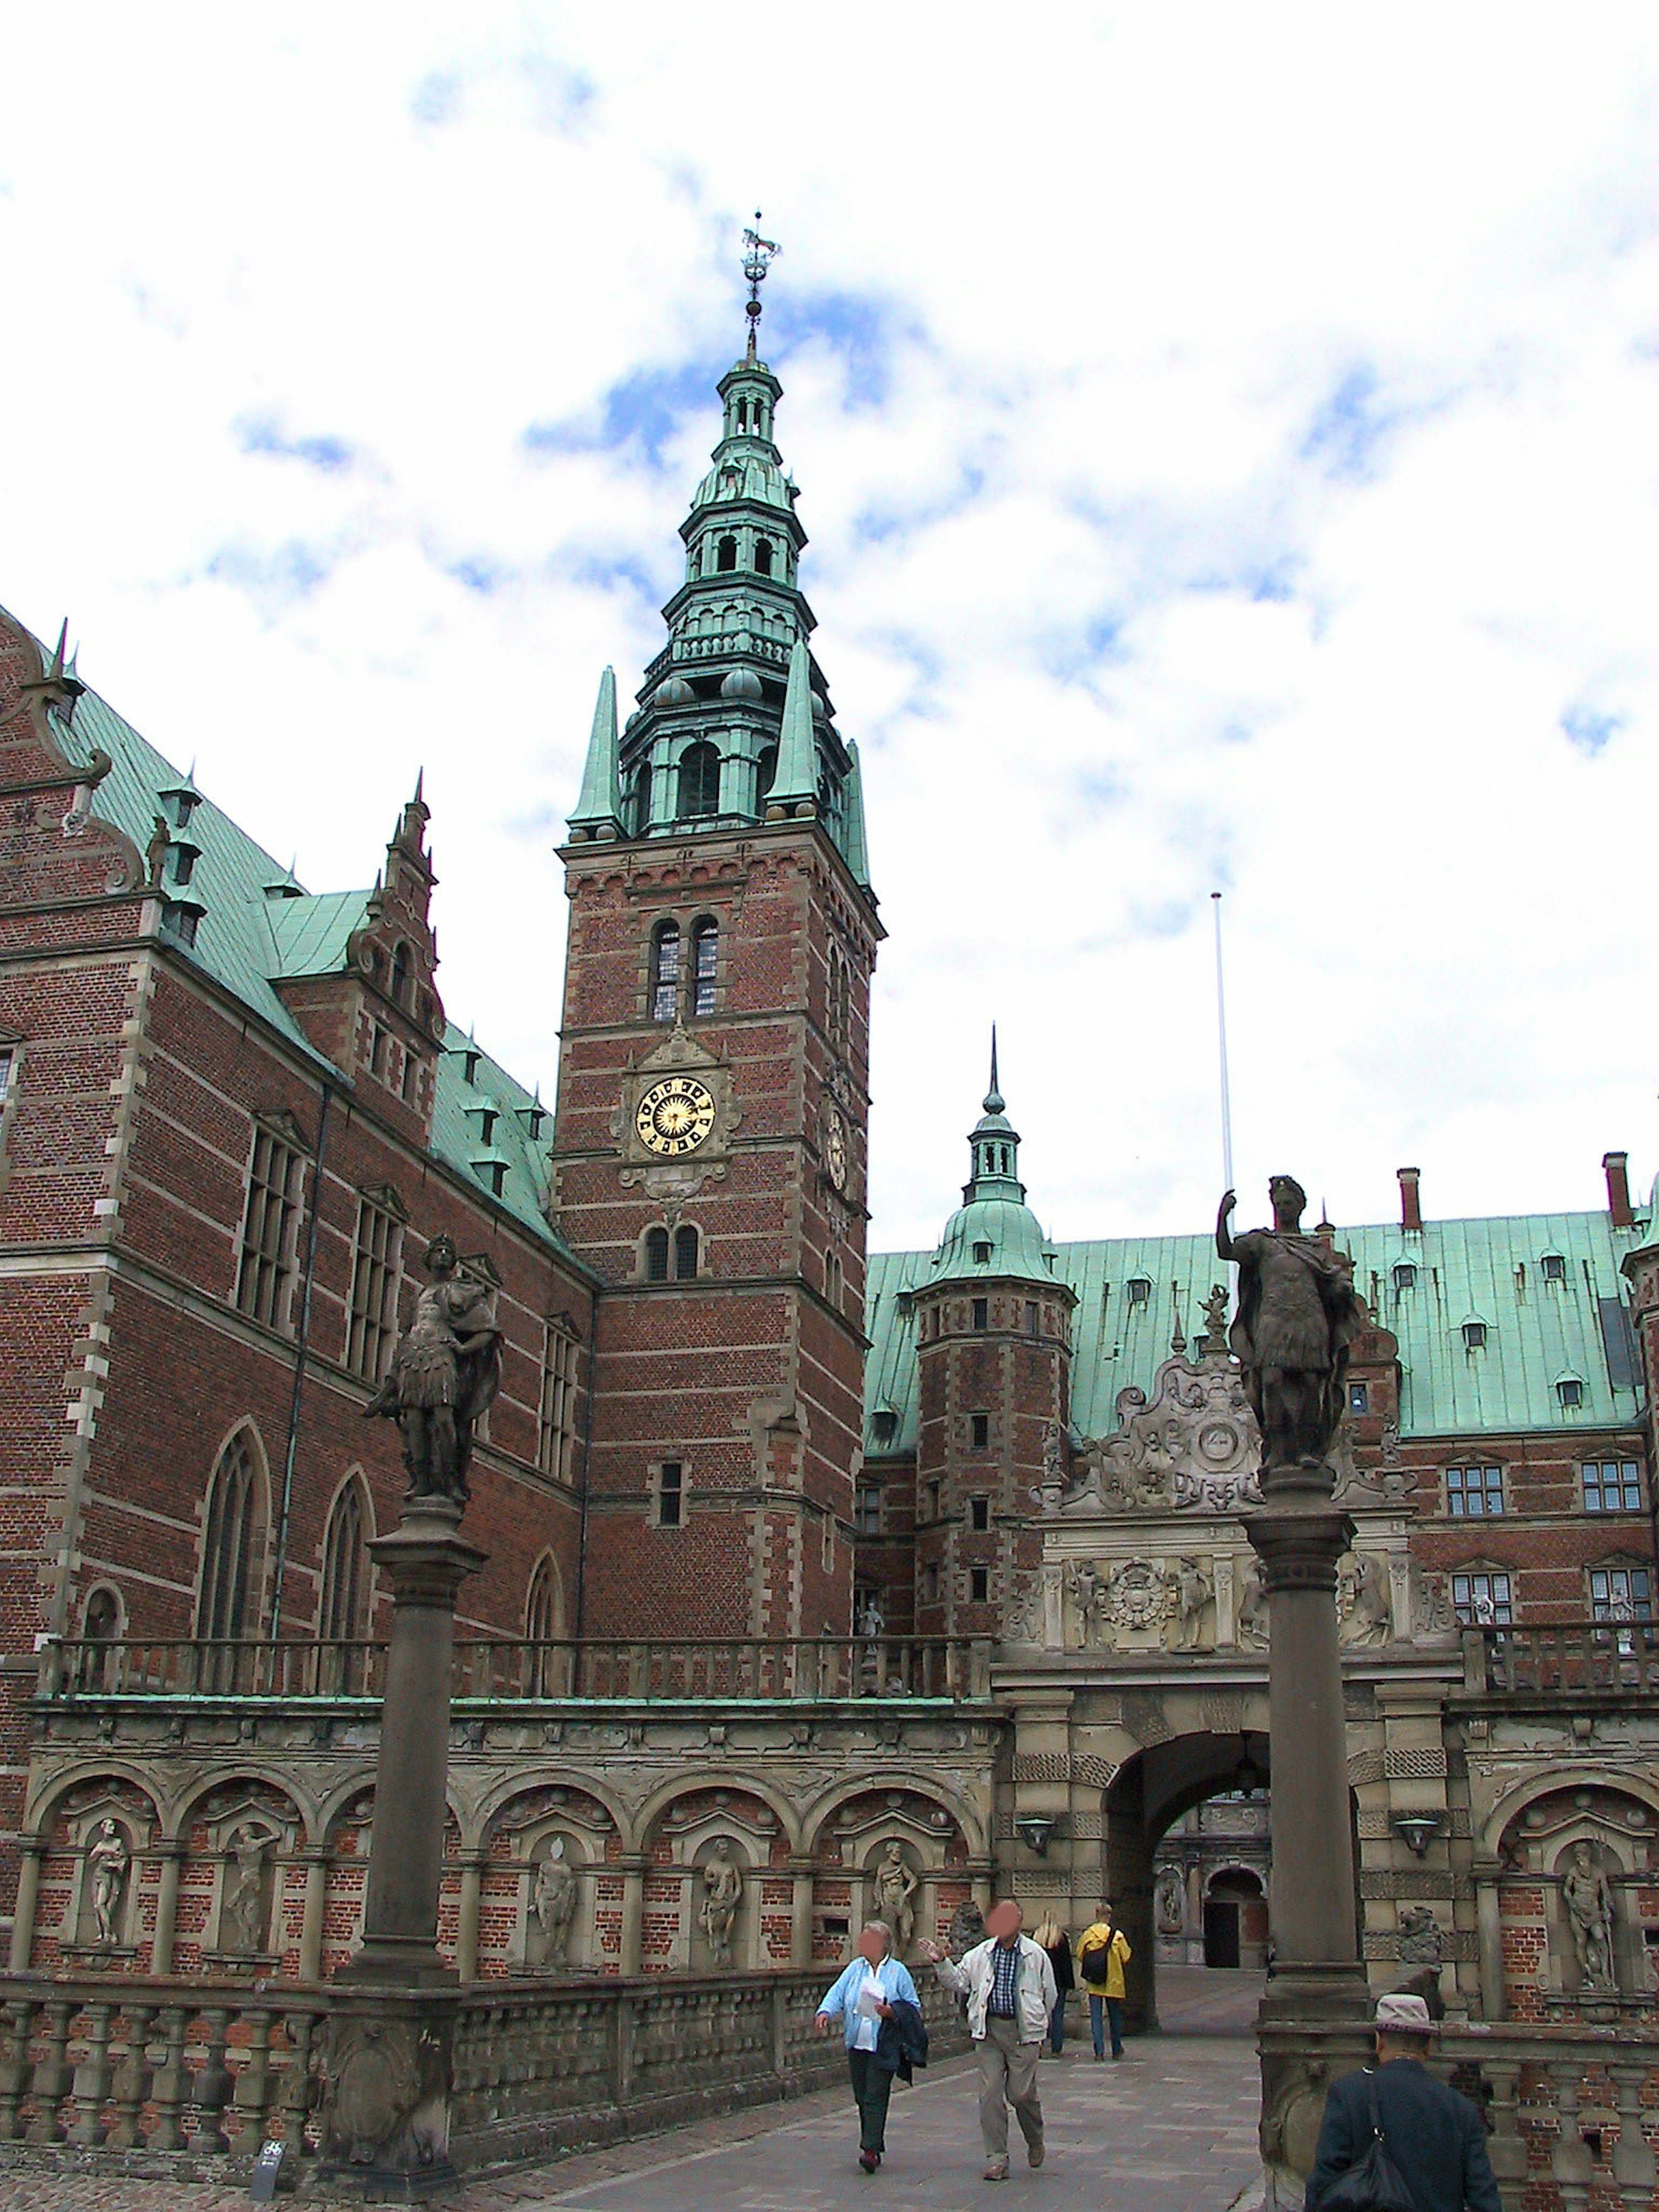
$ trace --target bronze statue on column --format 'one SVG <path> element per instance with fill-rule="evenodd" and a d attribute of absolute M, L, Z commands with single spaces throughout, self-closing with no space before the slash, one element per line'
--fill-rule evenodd
<path fill-rule="evenodd" d="M 1240 1267 L 1238 1310 L 1230 1336 L 1261 1433 L 1263 1470 L 1324 1464 L 1334 1443 L 1346 1406 L 1346 1378 L 1352 1340 L 1370 1324 L 1367 1309 L 1352 1287 L 1352 1261 L 1319 1237 L 1306 1235 L 1300 1227 L 1306 1194 L 1292 1177 L 1277 1174 L 1269 1182 L 1274 1227 L 1232 1237 L 1229 1224 L 1237 1202 L 1232 1190 L 1224 1195 L 1217 1221 L 1218 1255 Z"/>

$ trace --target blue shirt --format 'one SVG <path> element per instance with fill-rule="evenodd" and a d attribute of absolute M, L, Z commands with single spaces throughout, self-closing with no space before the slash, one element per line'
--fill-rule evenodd
<path fill-rule="evenodd" d="M 875 2049 L 882 2021 L 859 2014 L 858 1998 L 868 1975 L 885 2002 L 902 1999 L 921 2008 L 915 1984 L 905 1965 L 890 1956 L 872 1970 L 862 1956 L 858 1956 L 845 1968 L 817 2009 L 821 2015 L 842 2018 L 846 2048 Z"/>

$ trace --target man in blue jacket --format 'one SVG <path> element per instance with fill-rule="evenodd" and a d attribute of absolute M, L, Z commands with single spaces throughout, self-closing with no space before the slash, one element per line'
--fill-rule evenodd
<path fill-rule="evenodd" d="M 892 2070 L 879 2064 L 878 2049 L 883 2025 L 893 2019 L 895 2007 L 902 2003 L 915 2008 L 919 2026 L 920 2002 L 913 1979 L 904 1965 L 892 1955 L 892 1935 L 885 1922 L 867 1922 L 858 1939 L 857 1954 L 818 2006 L 815 2022 L 818 2033 L 825 2033 L 836 2017 L 842 2021 L 853 2092 L 860 2122 L 860 2166 L 866 2173 L 874 2173 L 884 2154 L 884 2128 L 893 2077 Z"/>
<path fill-rule="evenodd" d="M 1424 2063 L 1435 2027 L 1423 1997 L 1392 1992 L 1379 1997 L 1375 2017 L 1376 2067 L 1341 2077 L 1328 2091 L 1314 2165 L 1305 2192 L 1305 2212 L 1317 2212 L 1334 2182 L 1363 2159 L 1372 2141 L 1371 2096 L 1373 2088 L 1384 2147 L 1419 2212 L 1503 2212 L 1480 2116 L 1470 2101 L 1433 2077 Z"/>

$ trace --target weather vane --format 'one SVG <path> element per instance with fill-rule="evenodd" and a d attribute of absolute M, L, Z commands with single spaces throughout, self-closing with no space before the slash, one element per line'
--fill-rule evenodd
<path fill-rule="evenodd" d="M 756 358 L 757 326 L 763 310 L 759 293 L 771 263 L 781 250 L 779 245 L 764 238 L 757 227 L 744 229 L 744 237 L 745 253 L 742 270 L 750 289 L 745 312 L 749 319 L 748 355 L 750 359 Z M 762 219 L 761 210 L 756 210 L 755 223 L 757 227 Z"/>

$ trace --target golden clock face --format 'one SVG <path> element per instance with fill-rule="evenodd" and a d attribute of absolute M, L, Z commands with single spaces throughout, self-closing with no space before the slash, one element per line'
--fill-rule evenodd
<path fill-rule="evenodd" d="M 703 1144 L 713 1129 L 717 1106 L 710 1090 L 693 1077 L 675 1074 L 655 1082 L 639 1099 L 635 1115 L 635 1128 L 641 1142 L 649 1150 L 663 1157 L 676 1157 L 693 1152 Z"/>
<path fill-rule="evenodd" d="M 849 1171 L 849 1150 L 846 1125 L 839 1111 L 832 1106 L 828 1110 L 825 1127 L 825 1158 L 827 1170 L 832 1184 L 838 1192 L 845 1192 Z"/>

